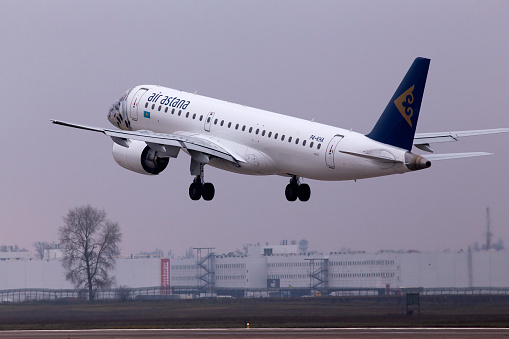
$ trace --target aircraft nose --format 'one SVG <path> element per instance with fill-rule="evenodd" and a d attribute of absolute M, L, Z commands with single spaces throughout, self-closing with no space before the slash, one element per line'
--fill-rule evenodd
<path fill-rule="evenodd" d="M 122 101 L 118 100 L 110 106 L 108 114 L 108 120 L 114 125 L 118 127 L 120 127 L 121 111 L 121 102 Z"/>
<path fill-rule="evenodd" d="M 110 106 L 107 117 L 111 124 L 119 128 L 124 129 L 124 128 L 128 129 L 130 128 L 130 124 L 129 120 L 127 116 L 127 99 L 131 90 L 130 88 L 123 94 L 121 98 L 117 100 Z"/>

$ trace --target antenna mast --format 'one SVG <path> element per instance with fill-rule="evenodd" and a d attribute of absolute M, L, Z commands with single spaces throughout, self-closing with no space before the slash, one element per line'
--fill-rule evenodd
<path fill-rule="evenodd" d="M 490 208 L 488 207 L 486 208 L 487 222 L 486 243 L 486 250 L 490 250 L 492 245 L 492 238 L 493 234 L 490 229 L 491 225 L 490 216 Z"/>

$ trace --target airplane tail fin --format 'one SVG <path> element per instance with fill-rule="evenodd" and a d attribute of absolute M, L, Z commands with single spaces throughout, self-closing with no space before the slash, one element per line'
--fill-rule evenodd
<path fill-rule="evenodd" d="M 413 63 L 386 107 L 378 121 L 371 132 L 365 136 L 374 140 L 411 151 L 417 123 L 425 85 L 430 62 L 430 59 L 420 57 L 415 59 Z"/>

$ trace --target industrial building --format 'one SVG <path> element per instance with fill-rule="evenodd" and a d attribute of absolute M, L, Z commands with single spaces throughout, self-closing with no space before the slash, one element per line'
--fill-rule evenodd
<path fill-rule="evenodd" d="M 185 290 L 191 287 L 203 292 L 227 293 L 248 296 L 256 292 L 263 297 L 263 292 L 270 294 L 271 289 L 299 294 L 318 293 L 323 294 L 345 293 L 349 291 L 378 290 L 382 293 L 403 289 L 418 288 L 430 289 L 509 288 L 509 251 L 469 251 L 429 253 L 394 251 L 382 251 L 375 253 L 355 252 L 299 253 L 297 245 L 285 245 L 283 246 L 250 246 L 248 254 L 243 256 L 227 255 L 214 255 L 211 251 L 196 258 L 179 258 L 171 260 L 170 283 L 173 291 Z"/>
<path fill-rule="evenodd" d="M 167 258 L 143 256 L 118 257 L 115 272 L 117 286 L 161 288 L 159 293 L 165 295 L 255 297 L 320 295 L 341 295 L 366 291 L 377 294 L 395 293 L 403 289 L 459 289 L 500 288 L 509 290 L 509 252 L 504 250 L 491 250 L 430 253 L 394 251 L 380 251 L 376 253 L 354 252 L 300 253 L 297 245 L 249 246 L 248 253 L 241 255 L 215 253 L 213 248 L 195 248 L 195 258 Z M 3 252 L 0 256 L 0 291 L 19 289 L 74 289 L 66 279 L 59 257 L 58 249 L 48 252 L 44 260 L 31 259 L 26 252 Z"/>

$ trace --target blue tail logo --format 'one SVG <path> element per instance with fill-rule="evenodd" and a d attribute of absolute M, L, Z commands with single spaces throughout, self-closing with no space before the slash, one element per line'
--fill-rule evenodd
<path fill-rule="evenodd" d="M 376 141 L 411 151 L 425 86 L 430 60 L 423 58 L 416 58 L 390 100 L 382 114 L 371 132 L 366 136 Z"/>
<path fill-rule="evenodd" d="M 408 123 L 412 128 L 412 123 L 411 119 L 413 115 L 413 109 L 411 105 L 414 103 L 414 99 L 413 92 L 415 85 L 411 87 L 395 100 L 394 103 L 403 117 Z"/>

